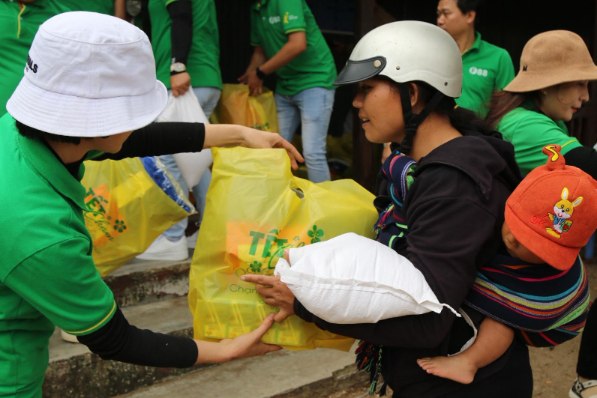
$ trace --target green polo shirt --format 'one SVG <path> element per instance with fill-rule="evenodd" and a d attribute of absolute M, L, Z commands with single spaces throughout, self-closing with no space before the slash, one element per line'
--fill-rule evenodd
<path fill-rule="evenodd" d="M 462 55 L 463 69 L 463 75 L 462 94 L 456 101 L 459 106 L 473 111 L 484 117 L 488 110 L 487 106 L 494 90 L 501 90 L 512 81 L 515 76 L 514 67 L 509 53 L 505 50 L 482 40 L 480 34 L 476 31 L 476 39 L 474 45 Z"/>
<path fill-rule="evenodd" d="M 116 307 L 112 292 L 102 280 L 92 261 L 92 240 L 84 224 L 85 188 L 68 171 L 43 142 L 22 137 L 16 129 L 14 120 L 9 113 L 0 119 L 0 203 L 2 203 L 0 245 L 2 256 L 0 263 L 0 396 L 41 397 L 41 388 L 49 358 L 48 343 L 56 325 L 72 334 L 81 335 L 91 333 L 104 325 L 114 314 Z M 79 178 L 84 174 L 84 166 L 80 167 Z"/>
<path fill-rule="evenodd" d="M 192 0 L 193 24 L 193 37 L 186 67 L 191 79 L 191 87 L 211 87 L 222 88 L 222 80 L 219 65 L 219 37 L 214 0 Z M 151 24 L 152 45 L 156 63 L 157 78 L 170 89 L 171 41 L 171 27 L 172 21 L 166 7 L 177 0 L 149 0 L 148 8 Z"/>
<path fill-rule="evenodd" d="M 561 121 L 555 121 L 540 112 L 532 102 L 526 102 L 524 106 L 512 110 L 501 119 L 496 128 L 503 136 L 503 138 L 514 146 L 516 161 L 523 175 L 527 174 L 535 168 L 545 164 L 546 158 L 542 151 L 543 147 L 550 144 L 556 144 L 562 147 L 561 153 L 564 155 L 572 149 L 582 146 L 575 137 L 570 137 L 566 125 Z"/>
<path fill-rule="evenodd" d="M 304 31 L 306 35 L 307 49 L 286 65 L 276 71 L 278 78 L 276 92 L 283 95 L 294 95 L 308 88 L 321 87 L 328 89 L 335 88 L 332 84 L 337 75 L 333 58 L 330 50 L 319 28 L 311 11 L 304 0 L 260 0 L 253 7 L 251 14 L 251 45 L 257 47 L 262 47 L 267 57 L 272 58 L 288 41 L 287 35 L 294 32 Z"/>
<path fill-rule="evenodd" d="M 95 12 L 109 15 L 113 16 L 115 13 L 114 0 L 60 0 L 61 3 L 71 11 L 84 11 Z"/>
<path fill-rule="evenodd" d="M 22 78 L 28 53 L 34 37 L 40 25 L 51 17 L 67 10 L 58 0 L 38 0 L 33 3 L 25 4 L 20 8 L 16 0 L 0 0 L 0 117 L 6 113 L 6 103 Z"/>

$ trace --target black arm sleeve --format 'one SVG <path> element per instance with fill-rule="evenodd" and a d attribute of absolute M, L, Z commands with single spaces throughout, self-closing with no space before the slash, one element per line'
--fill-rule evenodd
<path fill-rule="evenodd" d="M 119 307 L 111 320 L 101 328 L 90 334 L 76 337 L 80 342 L 85 345 L 94 353 L 106 360 L 112 360 L 144 366 L 183 368 L 193 366 L 197 360 L 198 352 L 196 343 L 191 338 L 161 334 L 139 329 L 129 324 Z"/>
<path fill-rule="evenodd" d="M 578 147 L 571 150 L 567 153 L 564 156 L 567 165 L 575 166 L 579 168 L 591 176 L 592 178 L 597 179 L 597 152 L 592 148 L 582 146 L 584 147 Z"/>
<path fill-rule="evenodd" d="M 180 62 L 187 65 L 188 56 L 192 42 L 193 32 L 193 24 L 192 1 L 188 0 L 179 0 L 173 2 L 166 7 L 170 15 L 172 21 L 171 26 L 171 39 L 172 57 L 175 62 Z"/>
<path fill-rule="evenodd" d="M 133 132 L 123 145 L 121 150 L 115 154 L 105 153 L 98 157 L 88 160 L 103 160 L 107 159 L 118 160 L 131 157 L 156 156 L 186 152 L 200 152 L 203 148 L 205 137 L 205 126 L 200 123 L 166 122 L 162 123 L 153 123 L 141 129 L 133 131 Z"/>

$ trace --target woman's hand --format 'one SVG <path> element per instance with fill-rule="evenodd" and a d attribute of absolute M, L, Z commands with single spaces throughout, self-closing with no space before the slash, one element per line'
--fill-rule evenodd
<path fill-rule="evenodd" d="M 294 170 L 298 169 L 298 162 L 304 162 L 304 159 L 294 146 L 277 134 L 254 129 L 245 126 L 225 124 L 205 124 L 205 135 L 204 148 L 236 146 L 242 146 L 250 148 L 282 148 L 286 150 L 290 158 L 292 167 Z"/>
<path fill-rule="evenodd" d="M 260 355 L 264 355 L 270 352 L 282 349 L 280 346 L 261 342 L 263 335 L 270 329 L 274 322 L 274 314 L 269 314 L 258 328 L 251 332 L 237 337 L 234 339 L 225 339 L 217 343 L 207 342 L 195 340 L 198 347 L 199 353 L 198 358 L 196 363 L 217 363 L 224 362 L 236 359 Z"/>
<path fill-rule="evenodd" d="M 279 276 L 249 275 L 242 275 L 241 279 L 248 282 L 255 283 L 257 292 L 264 298 L 264 302 L 270 306 L 279 307 L 280 311 L 275 314 L 274 320 L 277 322 L 281 322 L 289 316 L 294 315 L 294 300 L 295 296 L 285 283 L 281 282 Z"/>
<path fill-rule="evenodd" d="M 293 145 L 287 141 L 278 134 L 250 128 L 246 127 L 243 133 L 243 143 L 240 145 L 250 148 L 282 148 L 286 150 L 290 158 L 292 167 L 295 170 L 299 169 L 297 161 L 304 162 L 303 158 Z"/>

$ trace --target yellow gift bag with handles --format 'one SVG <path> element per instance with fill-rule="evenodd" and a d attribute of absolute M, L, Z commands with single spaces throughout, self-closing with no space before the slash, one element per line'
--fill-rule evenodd
<path fill-rule="evenodd" d="M 206 208 L 191 266 L 189 302 L 194 318 L 194 334 L 196 339 L 211 341 L 235 337 L 255 329 L 269 313 L 277 312 L 277 308 L 266 305 L 256 291 L 253 284 L 241 280 L 240 276 L 248 273 L 271 275 L 285 248 L 299 247 L 328 239 L 349 232 L 373 238 L 373 227 L 378 215 L 372 203 L 374 196 L 352 180 L 341 180 L 316 184 L 292 175 L 288 156 L 283 149 L 261 149 L 231 148 L 213 150 L 214 160 L 213 177 L 207 196 Z M 281 345 L 290 349 L 312 349 L 316 347 L 334 348 L 348 351 L 354 340 L 324 331 L 296 316 L 291 316 L 281 323 L 277 323 L 264 335 L 263 342 Z"/>
<path fill-rule="evenodd" d="M 273 92 L 264 87 L 262 94 L 255 96 L 250 96 L 248 86 L 241 84 L 224 84 L 219 102 L 210 119 L 212 123 L 229 124 L 237 124 L 261 130 L 279 133 L 275 102 Z"/>
<path fill-rule="evenodd" d="M 154 181 L 139 158 L 129 158 L 117 161 L 109 160 L 85 162 L 85 175 L 81 182 L 86 190 L 85 204 L 90 210 L 84 213 L 86 226 L 90 233 L 93 243 L 93 258 L 96 266 L 102 276 L 106 276 L 139 254 L 144 252 L 163 231 L 194 212 L 194 208 L 188 201 L 183 203 L 181 197 L 186 199 L 175 180 L 162 174 L 162 179 L 169 178 L 164 184 L 172 191 L 178 188 L 179 194 L 167 193 Z M 155 158 L 144 158 L 147 163 Z M 151 169 L 158 175 L 157 169 Z M 178 198 L 174 200 L 169 194 Z"/>

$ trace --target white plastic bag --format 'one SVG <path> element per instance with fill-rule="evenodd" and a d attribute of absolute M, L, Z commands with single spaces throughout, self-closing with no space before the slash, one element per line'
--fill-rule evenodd
<path fill-rule="evenodd" d="M 167 104 L 164 110 L 157 118 L 157 122 L 196 122 L 209 124 L 208 120 L 203 111 L 192 89 L 189 89 L 185 94 L 177 97 L 170 94 Z M 200 152 L 174 154 L 174 158 L 181 172 L 183 178 L 190 189 L 199 183 L 203 175 L 212 163 L 212 157 L 211 150 L 204 150 Z"/>
<path fill-rule="evenodd" d="M 423 314 L 432 311 L 439 314 L 445 306 L 460 317 L 456 311 L 446 304 L 440 303 L 420 271 L 407 259 L 381 243 L 352 233 L 348 233 L 326 241 L 288 250 L 291 267 L 285 259 L 279 259 L 273 274 L 279 275 L 302 305 L 313 314 L 326 321 L 339 324 L 374 323 L 380 320 L 402 316 Z"/>

